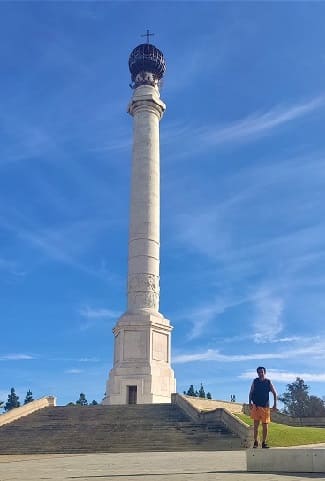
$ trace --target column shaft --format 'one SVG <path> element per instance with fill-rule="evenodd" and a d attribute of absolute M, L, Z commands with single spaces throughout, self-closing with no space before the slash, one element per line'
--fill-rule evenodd
<path fill-rule="evenodd" d="M 137 89 L 130 105 L 129 112 L 134 117 L 133 130 L 133 143 L 131 189 L 128 270 L 128 311 L 143 309 L 149 309 L 159 312 L 159 281 L 160 219 L 160 170 L 159 137 L 159 123 L 163 110 L 164 105 L 159 99 L 155 87 L 145 86 Z"/>

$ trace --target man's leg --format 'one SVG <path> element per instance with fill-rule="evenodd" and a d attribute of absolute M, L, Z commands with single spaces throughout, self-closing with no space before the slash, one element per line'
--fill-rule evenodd
<path fill-rule="evenodd" d="M 268 432 L 268 423 L 262 423 L 262 443 L 266 443 Z"/>
<path fill-rule="evenodd" d="M 254 441 L 257 442 L 258 440 L 258 430 L 260 421 L 258 420 L 254 420 Z"/>

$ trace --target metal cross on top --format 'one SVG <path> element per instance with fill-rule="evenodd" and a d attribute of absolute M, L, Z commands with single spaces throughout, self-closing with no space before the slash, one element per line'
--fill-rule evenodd
<path fill-rule="evenodd" d="M 155 35 L 154 33 L 150 33 L 150 32 L 147 28 L 147 30 L 146 34 L 143 34 L 140 36 L 145 37 L 146 35 L 147 39 L 147 43 L 149 43 L 149 37 Z"/>

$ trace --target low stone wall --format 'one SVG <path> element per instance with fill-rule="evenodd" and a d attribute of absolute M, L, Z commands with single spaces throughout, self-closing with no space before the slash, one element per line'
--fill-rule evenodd
<path fill-rule="evenodd" d="M 241 440 L 242 447 L 248 447 L 252 444 L 253 436 L 253 428 L 245 423 L 227 409 L 223 407 L 219 407 L 204 411 L 195 406 L 195 404 L 189 396 L 182 395 L 175 393 L 177 394 L 172 394 L 172 403 L 176 404 L 188 414 L 193 420 L 208 424 L 214 422 L 222 424 L 227 429 L 234 434 L 236 434 Z M 233 402 L 228 404 L 234 404 Z"/>
<path fill-rule="evenodd" d="M 257 449 L 250 449 L 246 451 L 247 467 L 247 471 L 252 472 L 261 472 L 270 473 L 274 472 L 301 473 L 325 473 L 325 449 L 321 448 L 274 448 L 269 450 Z"/>
<path fill-rule="evenodd" d="M 290 426 L 301 427 L 305 426 L 308 427 L 325 427 L 325 417 L 294 417 L 286 415 L 278 411 L 271 411 L 271 421 L 281 424 L 285 424 Z M 243 411 L 246 415 L 250 415 L 249 405 L 244 403 L 243 407 Z"/>
<path fill-rule="evenodd" d="M 42 409 L 46 407 L 52 407 L 56 406 L 56 398 L 53 396 L 47 396 L 31 402 L 18 408 L 15 408 L 1 415 L 0 416 L 0 426 L 10 423 L 24 416 L 26 416 L 38 410 Z"/>
<path fill-rule="evenodd" d="M 272 421 L 277 423 L 300 427 L 304 426 L 315 427 L 325 427 L 325 417 L 305 417 L 297 418 L 286 415 L 277 411 L 272 413 L 271 412 L 271 417 Z"/>
<path fill-rule="evenodd" d="M 196 421 L 200 421 L 202 420 L 201 411 L 196 408 L 188 401 L 187 397 L 181 395 L 177 393 L 173 393 L 171 396 L 171 400 L 172 404 L 175 404 L 179 406 L 192 420 Z"/>
<path fill-rule="evenodd" d="M 204 412 L 213 410 L 217 408 L 222 408 L 227 410 L 233 413 L 239 413 L 243 412 L 243 404 L 241 403 L 232 402 L 219 400 L 211 400 L 195 397 L 184 395 L 181 396 L 189 402 L 196 408 Z"/>

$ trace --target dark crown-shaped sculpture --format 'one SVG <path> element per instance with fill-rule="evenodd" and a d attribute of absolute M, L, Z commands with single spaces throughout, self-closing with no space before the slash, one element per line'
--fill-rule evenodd
<path fill-rule="evenodd" d="M 136 88 L 141 85 L 147 85 L 158 86 L 166 70 L 166 65 L 164 57 L 161 51 L 153 45 L 149 43 L 145 43 L 137 46 L 131 53 L 129 59 L 129 69 L 131 73 L 132 84 L 129 85 L 133 88 Z"/>

